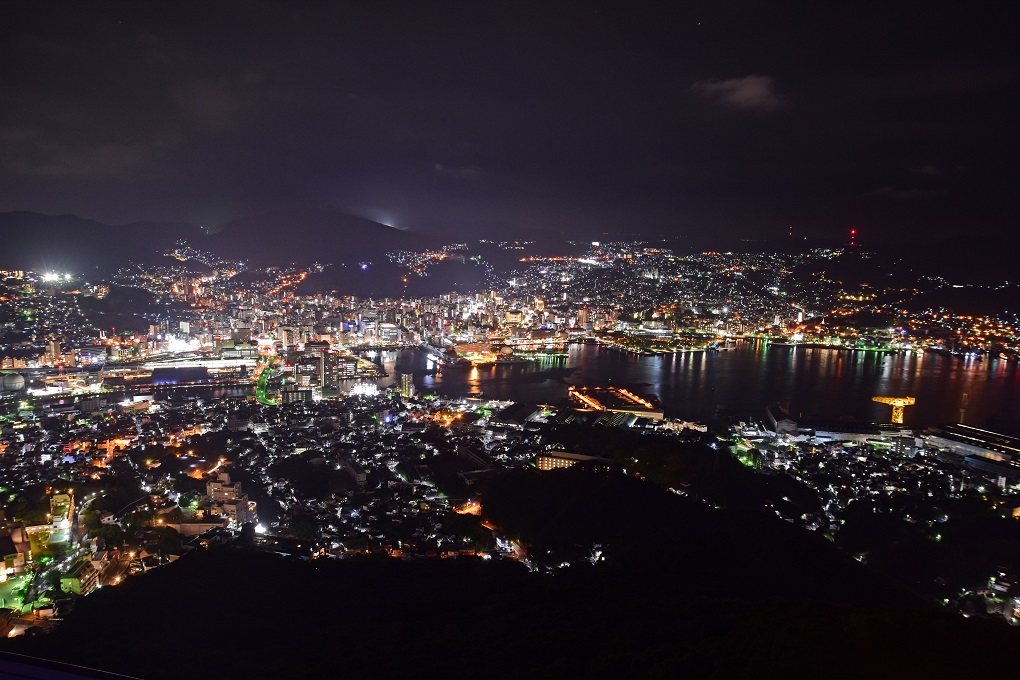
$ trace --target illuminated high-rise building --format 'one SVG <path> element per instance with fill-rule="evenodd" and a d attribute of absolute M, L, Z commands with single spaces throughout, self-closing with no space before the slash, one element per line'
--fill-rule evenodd
<path fill-rule="evenodd" d="M 412 373 L 406 373 L 401 375 L 401 394 L 406 398 L 410 398 L 414 396 L 415 392 L 415 387 Z"/>

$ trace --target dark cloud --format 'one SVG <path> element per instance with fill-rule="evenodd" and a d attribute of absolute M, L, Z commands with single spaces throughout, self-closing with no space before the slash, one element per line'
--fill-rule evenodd
<path fill-rule="evenodd" d="M 235 86 L 223 77 L 191 79 L 178 85 L 174 92 L 174 100 L 185 117 L 204 131 L 227 131 L 237 126 L 242 100 Z"/>
<path fill-rule="evenodd" d="M 66 147 L 45 143 L 36 145 L 22 153 L 7 153 L 0 164 L 3 171 L 15 175 L 35 176 L 59 178 L 84 178 L 99 180 L 132 177 L 152 154 L 152 147 L 146 144 L 124 144 L 116 143 L 88 146 Z"/>
<path fill-rule="evenodd" d="M 917 199 L 931 197 L 938 193 L 932 190 L 915 188 L 895 189 L 891 187 L 882 187 L 871 192 L 877 196 L 898 199 Z"/>
<path fill-rule="evenodd" d="M 161 45 L 163 41 L 160 37 L 152 33 L 145 31 L 138 33 L 135 37 L 135 41 L 139 44 L 148 47 L 155 47 Z"/>
<path fill-rule="evenodd" d="M 707 97 L 731 108 L 766 112 L 773 111 L 781 105 L 781 99 L 776 91 L 773 79 L 769 76 L 749 75 L 748 76 L 721 80 L 708 80 L 695 83 L 693 89 Z"/>
<path fill-rule="evenodd" d="M 24 142 L 30 140 L 36 136 L 36 130 L 30 127 L 2 127 L 0 130 L 0 143 L 9 142 Z"/>
<path fill-rule="evenodd" d="M 597 1 L 583 6 L 526 1 L 509 3 L 334 3 L 304 2 L 68 3 L 55 12 L 44 3 L 13 3 L 0 30 L 0 135 L 0 209 L 69 212 L 113 222 L 160 219 L 213 223 L 256 210 L 316 204 L 423 230 L 476 233 L 480 230 L 636 231 L 751 236 L 781 234 L 793 223 L 800 234 L 842 234 L 850 223 L 892 236 L 897 234 L 1008 229 L 1020 208 L 1016 168 L 1019 56 L 1012 46 L 1008 12 L 933 1 L 920 12 L 897 3 L 876 8 L 824 3 L 796 6 L 745 1 L 634 6 Z"/>
<path fill-rule="evenodd" d="M 1020 85 L 1020 68 L 1016 65 L 992 64 L 962 65 L 942 66 L 921 72 L 911 78 L 906 93 L 925 96 L 962 95 L 1008 90 Z"/>
<path fill-rule="evenodd" d="M 452 166 L 439 163 L 435 163 L 433 168 L 438 174 L 466 180 L 472 180 L 478 177 L 483 172 L 480 168 L 473 166 Z"/>
<path fill-rule="evenodd" d="M 73 54 L 75 50 L 67 44 L 59 41 L 32 34 L 27 34 L 22 36 L 19 42 L 22 48 L 29 53 L 35 52 L 50 56 L 66 57 Z"/>

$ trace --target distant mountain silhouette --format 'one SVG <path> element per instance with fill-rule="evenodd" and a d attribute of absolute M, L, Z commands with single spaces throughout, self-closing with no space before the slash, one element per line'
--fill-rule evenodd
<path fill-rule="evenodd" d="M 323 263 L 355 265 L 363 261 L 381 260 L 387 251 L 397 249 L 415 249 L 429 245 L 428 240 L 416 233 L 396 229 L 367 219 L 344 213 L 310 208 L 306 209 L 273 212 L 243 217 L 229 222 L 194 244 L 225 256 L 247 260 L 254 266 L 282 265 L 289 263 L 306 264 L 316 261 Z"/>
<path fill-rule="evenodd" d="M 398 295 L 405 290 L 401 280 L 404 270 L 390 263 L 385 253 L 394 250 L 416 250 L 436 247 L 441 244 L 418 233 L 399 230 L 355 215 L 314 208 L 283 210 L 238 218 L 216 229 L 209 235 L 193 242 L 195 246 L 230 258 L 247 260 L 251 267 L 284 266 L 293 263 L 303 267 L 315 262 L 328 265 L 326 270 L 309 278 L 300 290 L 307 293 L 322 290 L 342 290 L 345 294 L 368 295 Z"/>
<path fill-rule="evenodd" d="M 318 262 L 331 265 L 328 272 L 319 277 L 326 288 L 355 284 L 368 290 L 383 278 L 389 289 L 399 284 L 401 271 L 388 263 L 385 252 L 396 249 L 418 249 L 436 246 L 420 234 L 400 230 L 352 215 L 316 209 L 299 209 L 243 217 L 229 222 L 207 235 L 197 226 L 183 223 L 139 222 L 126 225 L 112 225 L 72 215 L 53 216 L 24 211 L 0 213 L 0 230 L 3 246 L 0 250 L 0 267 L 105 275 L 128 263 L 156 263 L 164 261 L 163 252 L 183 238 L 196 247 L 227 258 L 248 260 L 253 267 L 282 266 L 292 263 L 303 265 Z M 193 262 L 189 266 L 202 268 L 201 263 Z M 362 271 L 361 263 L 367 263 L 367 269 Z"/>
<path fill-rule="evenodd" d="M 143 221 L 125 225 L 112 225 L 72 215 L 48 215 L 25 211 L 0 213 L 0 267 L 79 273 L 99 278 L 126 264 L 167 262 L 162 253 L 180 239 L 225 258 L 247 260 L 254 268 L 319 263 L 329 265 L 325 271 L 307 279 L 302 291 L 339 290 L 347 294 L 380 296 L 406 294 L 431 295 L 441 292 L 473 289 L 482 285 L 482 271 L 476 267 L 450 262 L 430 269 L 427 277 L 410 276 L 406 284 L 401 277 L 408 271 L 390 263 L 386 255 L 388 251 L 433 249 L 457 239 L 396 229 L 361 217 L 325 209 L 297 208 L 241 217 L 207 233 L 193 224 Z M 810 272 L 824 271 L 828 277 L 852 286 L 859 284 L 912 287 L 920 276 L 942 277 L 950 284 L 996 285 L 1015 280 L 1013 260 L 992 254 L 1015 252 L 1017 243 L 972 236 L 943 241 L 920 241 L 851 249 L 844 257 L 809 264 Z M 476 233 L 467 239 L 471 255 L 479 254 L 499 271 L 516 268 L 524 251 L 497 247 L 500 240 L 529 240 L 528 254 L 581 254 L 591 241 L 566 241 L 560 234 Z M 809 248 L 842 248 L 838 242 L 813 239 L 734 240 L 718 235 L 706 249 L 739 252 L 801 252 Z M 679 237 L 661 243 L 679 254 L 701 251 L 700 240 Z M 188 267 L 202 269 L 201 263 L 191 262 Z M 477 238 L 488 238 L 490 243 L 478 243 Z"/>
<path fill-rule="evenodd" d="M 0 250 L 0 266 L 7 268 L 46 270 L 92 273 L 97 269 L 105 272 L 132 261 L 150 262 L 161 257 L 160 252 L 179 239 L 193 239 L 199 233 L 197 228 L 191 225 L 177 223 L 145 222 L 116 226 L 71 215 L 48 215 L 24 211 L 0 213 L 0 230 L 3 246 Z"/>
<path fill-rule="evenodd" d="M 949 240 L 893 243 L 877 247 L 848 248 L 842 257 L 830 260 L 815 261 L 802 267 L 800 271 L 824 272 L 827 277 L 851 286 L 867 283 L 873 286 L 911 286 L 921 277 L 942 277 L 948 284 L 996 285 L 1008 281 L 1017 282 L 1016 266 L 1009 254 L 1017 251 L 1020 244 L 1014 239 L 999 239 L 957 237 Z"/>

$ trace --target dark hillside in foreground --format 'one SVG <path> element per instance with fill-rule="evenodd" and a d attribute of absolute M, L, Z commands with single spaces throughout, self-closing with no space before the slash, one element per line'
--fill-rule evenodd
<path fill-rule="evenodd" d="M 995 674 L 1013 666 L 1005 650 L 1017 645 L 1015 631 L 989 622 L 963 619 L 900 594 L 830 546 L 779 522 L 755 521 L 743 526 L 739 517 L 691 503 L 625 477 L 523 474 L 509 477 L 489 493 L 503 518 L 523 534 L 539 531 L 542 517 L 549 527 L 541 537 L 521 537 L 532 544 L 599 538 L 608 546 L 608 560 L 594 567 L 584 563 L 549 574 L 529 573 L 517 563 L 473 559 L 407 562 L 381 558 L 304 562 L 233 548 L 212 549 L 84 599 L 65 623 L 46 638 L 12 640 L 2 647 L 16 652 L 63 659 L 146 678 L 213 677 L 506 677 L 890 677 L 966 677 L 974 666 L 974 654 L 983 648 L 981 670 Z M 554 515 L 550 500 L 558 496 L 560 511 Z"/>

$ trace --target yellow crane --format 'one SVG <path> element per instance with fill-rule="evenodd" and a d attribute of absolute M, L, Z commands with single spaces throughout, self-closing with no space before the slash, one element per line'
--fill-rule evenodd
<path fill-rule="evenodd" d="M 915 404 L 915 397 L 891 397 L 873 396 L 872 401 L 882 403 L 892 406 L 892 410 L 891 423 L 902 424 L 904 421 L 904 411 L 905 407 Z"/>

